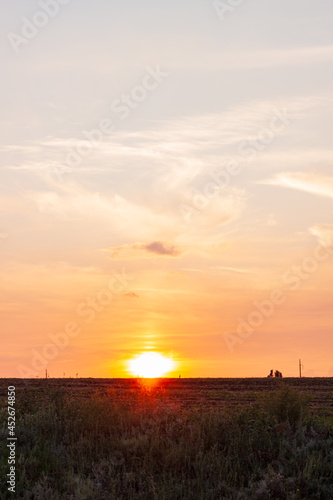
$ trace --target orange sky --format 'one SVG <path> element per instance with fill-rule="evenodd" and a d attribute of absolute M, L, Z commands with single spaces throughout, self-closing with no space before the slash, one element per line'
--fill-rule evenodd
<path fill-rule="evenodd" d="M 101 1 L 98 8 L 91 3 L 70 2 L 32 38 L 24 40 L 23 16 L 33 19 L 35 1 L 6 4 L 3 27 L 7 43 L 0 48 L 3 64 L 0 133 L 1 166 L 0 191 L 0 324 L 2 343 L 0 377 L 44 376 L 46 367 L 51 376 L 129 377 L 128 360 L 143 352 L 158 352 L 175 360 L 172 376 L 207 377 L 266 376 L 272 368 L 282 371 L 285 376 L 298 376 L 298 358 L 302 359 L 306 376 L 333 376 L 333 307 L 332 290 L 333 253 L 332 86 L 329 71 L 333 58 L 332 19 L 333 6 L 328 2 L 319 9 L 311 0 L 295 0 L 292 6 L 259 0 L 254 8 L 247 2 L 238 4 L 223 19 L 212 2 L 177 1 L 133 4 L 130 12 L 125 4 Z"/>
<path fill-rule="evenodd" d="M 309 273 L 311 263 L 306 261 L 307 253 L 298 250 L 299 258 L 290 261 L 289 266 L 265 269 L 266 263 L 261 262 L 262 270 L 249 267 L 247 272 L 223 269 L 213 265 L 208 269 L 181 270 L 191 256 L 178 257 L 175 263 L 171 257 L 150 257 L 147 269 L 135 274 L 136 261 L 109 263 L 110 271 L 102 273 L 93 268 L 81 273 L 63 264 L 51 266 L 23 266 L 10 270 L 10 279 L 3 276 L 2 283 L 6 290 L 2 307 L 2 322 L 4 330 L 12 331 L 13 335 L 7 344 L 6 359 L 2 362 L 3 377 L 9 373 L 30 376 L 43 376 L 46 366 L 51 376 L 71 375 L 105 377 L 132 376 L 127 370 L 126 360 L 146 350 L 156 351 L 173 358 L 177 364 L 173 376 L 264 376 L 269 369 L 277 368 L 287 376 L 297 375 L 298 357 L 303 359 L 305 375 L 330 375 L 331 322 L 330 273 L 333 267 L 331 257 L 318 264 L 317 272 Z M 206 260 L 213 264 L 217 253 L 225 260 L 232 251 L 231 243 L 229 249 L 206 248 Z M 269 317 L 264 317 L 259 325 L 251 328 L 250 314 L 261 309 L 255 303 L 265 307 Z M 281 290 L 281 296 L 273 311 L 267 301 L 271 301 L 272 290 Z M 302 280 L 290 274 L 292 267 L 299 264 L 306 279 Z M 242 321 L 247 322 L 246 339 L 239 335 L 238 328 Z M 248 259 L 248 247 L 243 246 L 239 253 Z M 202 261 L 202 255 L 195 256 L 191 265 Z M 113 276 L 111 268 L 120 269 L 118 276 Z M 120 272 L 127 265 L 128 272 Z"/>

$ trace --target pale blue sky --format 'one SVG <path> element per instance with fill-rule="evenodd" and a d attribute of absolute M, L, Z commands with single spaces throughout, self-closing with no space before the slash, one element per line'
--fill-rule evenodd
<path fill-rule="evenodd" d="M 167 211 L 170 204 L 179 203 L 188 185 L 199 187 L 209 163 L 211 167 L 222 165 L 229 156 L 239 161 L 238 144 L 249 137 L 255 138 L 261 129 L 267 127 L 274 109 L 287 109 L 296 115 L 293 123 L 275 137 L 263 152 L 246 164 L 233 187 L 246 190 L 241 197 L 248 205 L 256 205 L 256 196 L 260 202 L 253 209 L 271 211 L 279 210 L 280 189 L 254 185 L 281 171 L 318 170 L 320 174 L 330 173 L 331 148 L 330 130 L 332 126 L 331 99 L 333 44 L 331 30 L 333 6 L 328 2 L 305 1 L 245 1 L 228 13 L 222 23 L 209 1 L 138 2 L 71 1 L 15 55 L 7 38 L 9 32 L 21 33 L 22 16 L 31 19 L 40 8 L 36 1 L 14 2 L 3 7 L 1 30 L 3 34 L 1 53 L 3 59 L 1 142 L 3 144 L 3 182 L 9 182 L 5 189 L 24 197 L 25 190 L 63 192 L 53 177 L 45 179 L 55 166 L 65 162 L 67 152 L 83 138 L 83 131 L 95 128 L 101 118 L 115 119 L 117 130 L 84 160 L 66 182 L 95 192 L 118 194 L 141 205 L 147 202 Z M 147 67 L 158 65 L 170 75 L 125 121 L 118 122 L 109 104 L 141 82 Z M 173 178 L 174 169 L 184 168 L 184 157 L 196 165 L 181 182 Z M 283 190 L 286 204 L 292 203 L 296 194 Z M 160 185 L 167 182 L 175 186 L 174 193 Z M 136 138 L 127 134 L 142 131 L 143 135 Z M 192 131 L 194 142 L 200 144 L 199 150 L 191 145 Z M 207 138 L 211 134 L 214 145 Z"/>
<path fill-rule="evenodd" d="M 62 6 L 58 15 L 48 23 L 26 47 L 22 47 L 18 55 L 14 54 L 6 38 L 8 31 L 20 32 L 22 15 L 31 18 L 39 8 L 38 3 L 30 0 L 3 6 L 1 25 L 3 40 L 1 51 L 4 68 L 2 82 L 1 107 L 7 121 L 15 120 L 15 137 L 38 137 L 38 133 L 60 135 L 71 134 L 93 124 L 105 111 L 112 99 L 133 86 L 143 73 L 146 65 L 159 64 L 170 71 L 171 77 L 167 85 L 159 91 L 160 97 L 146 103 L 139 113 L 124 125 L 130 127 L 147 120 L 160 120 L 182 116 L 224 111 L 226 107 L 252 100 L 330 92 L 331 52 L 320 57 L 321 50 L 332 44 L 331 25 L 333 7 L 330 2 L 302 1 L 258 1 L 246 0 L 221 22 L 209 1 L 134 2 L 83 1 L 71 0 L 68 5 Z M 1 136 L 6 140 L 13 130 L 7 125 Z M 50 102 L 59 107 L 58 114 L 47 106 Z M 27 116 L 33 129 L 26 131 L 25 124 Z M 318 54 L 310 54 L 315 48 Z"/>

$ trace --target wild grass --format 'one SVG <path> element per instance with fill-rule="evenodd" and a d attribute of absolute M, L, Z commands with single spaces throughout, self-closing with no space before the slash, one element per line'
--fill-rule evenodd
<path fill-rule="evenodd" d="M 17 422 L 17 498 L 43 500 L 130 500 L 185 500 L 251 499 L 255 500 L 280 499 L 333 499 L 333 435 L 332 422 L 317 419 L 308 409 L 308 397 L 282 384 L 279 389 L 259 399 L 255 405 L 238 409 L 206 409 L 182 408 L 172 402 L 159 387 L 143 387 L 129 392 L 126 401 L 115 400 L 111 389 L 107 394 L 96 394 L 90 398 L 76 398 L 59 389 L 40 395 L 27 393 L 18 407 Z M 5 455 L 1 460 L 2 492 L 6 491 L 7 464 Z M 5 436 L 5 415 L 2 413 L 2 431 Z"/>

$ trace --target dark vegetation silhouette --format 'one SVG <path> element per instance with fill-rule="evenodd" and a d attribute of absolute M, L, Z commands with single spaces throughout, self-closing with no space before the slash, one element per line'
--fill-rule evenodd
<path fill-rule="evenodd" d="M 187 500 L 214 500 L 219 499 L 238 500 L 328 499 L 333 498 L 333 469 L 331 465 L 333 421 L 331 413 L 326 419 L 318 410 L 312 412 L 308 395 L 281 381 L 271 390 L 267 379 L 223 381 L 177 379 L 169 390 L 169 382 L 147 385 L 141 380 L 116 381 L 74 379 L 48 379 L 32 380 L 20 394 L 17 403 L 17 427 L 20 438 L 20 463 L 17 487 L 17 499 L 75 500 L 109 499 L 128 500 L 180 499 Z M 7 461 L 4 453 L 0 463 L 1 491 L 6 491 Z M 211 393 L 210 403 L 205 406 L 203 398 L 208 389 Z M 246 387 L 251 388 L 253 397 L 250 404 L 246 398 Z M 320 410 L 326 413 L 330 399 L 321 402 Z M 5 411 L 1 415 L 1 424 L 5 425 Z M 85 384 L 89 391 L 76 391 Z M 267 386 L 265 391 L 255 388 Z M 179 399 L 174 395 L 179 390 Z"/>

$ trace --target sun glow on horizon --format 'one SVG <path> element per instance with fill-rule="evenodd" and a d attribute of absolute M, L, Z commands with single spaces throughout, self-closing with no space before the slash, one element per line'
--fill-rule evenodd
<path fill-rule="evenodd" d="M 157 352 L 147 352 L 138 355 L 133 358 L 128 362 L 129 370 L 133 375 L 146 378 L 154 378 L 160 377 L 171 371 L 175 368 L 175 362 L 171 359 Z"/>

